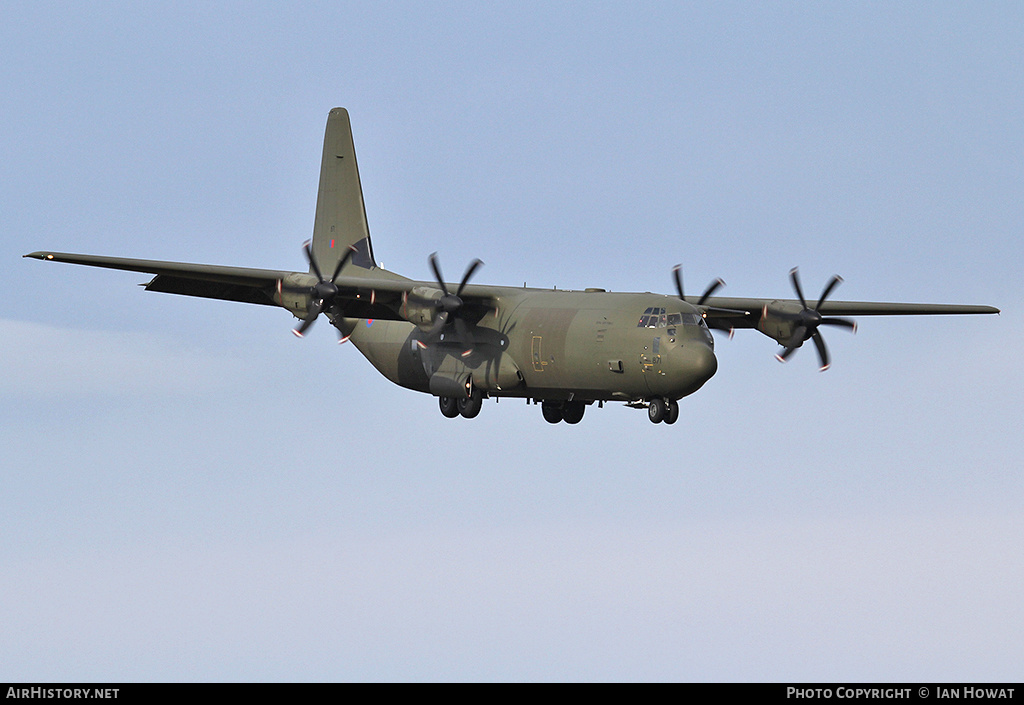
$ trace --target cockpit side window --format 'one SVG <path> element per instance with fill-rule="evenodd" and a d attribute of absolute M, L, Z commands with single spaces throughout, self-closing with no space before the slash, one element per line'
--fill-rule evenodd
<path fill-rule="evenodd" d="M 649 320 L 650 315 L 652 312 L 652 308 L 648 307 L 643 313 L 639 320 L 638 327 L 647 327 Z"/>

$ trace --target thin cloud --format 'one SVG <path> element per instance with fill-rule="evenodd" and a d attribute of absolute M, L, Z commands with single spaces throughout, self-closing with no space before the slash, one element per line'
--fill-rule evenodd
<path fill-rule="evenodd" d="M 239 361 L 185 346 L 165 336 L 134 332 L 115 332 L 64 328 L 0 319 L 0 358 L 3 372 L 0 376 L 0 392 L 6 396 L 45 398 L 73 395 L 97 395 L 117 396 L 143 393 L 179 396 L 192 395 L 203 390 L 229 388 L 242 379 Z"/>

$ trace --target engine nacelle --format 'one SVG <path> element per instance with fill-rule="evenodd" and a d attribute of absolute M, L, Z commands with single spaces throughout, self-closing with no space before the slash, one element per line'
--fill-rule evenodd
<path fill-rule="evenodd" d="M 491 354 L 475 354 L 465 358 L 434 346 L 429 346 L 424 349 L 417 348 L 425 371 L 429 376 L 429 390 L 433 395 L 455 397 L 470 394 L 475 387 L 485 392 L 498 392 L 512 390 L 523 384 L 523 377 L 511 355 L 504 351 L 491 351 Z M 478 329 L 479 333 L 490 329 Z M 491 331 L 497 337 L 497 332 Z"/>
<path fill-rule="evenodd" d="M 312 302 L 311 289 L 317 284 L 317 279 L 309 274 L 301 273 L 290 273 L 283 280 L 279 280 L 278 287 L 274 297 L 276 302 L 298 318 L 303 319 L 308 315 L 310 306 Z"/>
<path fill-rule="evenodd" d="M 472 395 L 474 387 L 472 376 L 469 372 L 455 373 L 438 372 L 429 377 L 429 390 L 432 395 L 454 398 L 468 398 Z"/>
<path fill-rule="evenodd" d="M 412 323 L 425 332 L 430 330 L 435 323 L 439 310 L 438 303 L 444 294 L 441 290 L 430 287 L 416 287 L 411 290 L 401 311 L 406 320 Z"/>
<path fill-rule="evenodd" d="M 791 339 L 801 320 L 800 315 L 804 308 L 796 302 L 773 301 L 764 307 L 761 318 L 756 326 L 758 330 L 781 345 L 786 345 Z"/>

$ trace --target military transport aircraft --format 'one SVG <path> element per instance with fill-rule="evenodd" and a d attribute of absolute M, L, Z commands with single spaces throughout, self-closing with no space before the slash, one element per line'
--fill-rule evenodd
<path fill-rule="evenodd" d="M 776 357 L 783 362 L 809 339 L 815 345 L 822 370 L 831 362 L 820 328 L 830 326 L 856 330 L 855 322 L 840 316 L 999 313 L 989 306 L 847 302 L 827 300 L 841 278 L 833 276 L 815 302 L 806 300 L 795 268 L 789 274 L 798 300 L 712 297 L 722 280 L 714 282 L 698 297 L 684 295 L 679 266 L 673 271 L 676 294 L 614 293 L 598 289 L 572 291 L 480 285 L 469 282 L 482 262 L 473 260 L 456 286 L 445 282 L 436 254 L 428 258 L 436 281 L 411 281 L 377 265 L 369 237 L 348 112 L 336 107 L 328 115 L 312 240 L 303 247 L 310 271 L 293 272 L 37 251 L 25 257 L 155 274 L 145 290 L 284 307 L 301 321 L 293 332 L 302 338 L 321 314 L 386 377 L 397 385 L 436 396 L 445 417 L 476 417 L 485 398 L 516 397 L 539 404 L 547 422 L 579 423 L 588 405 L 616 402 L 647 409 L 651 422 L 673 424 L 679 416 L 678 400 L 697 391 L 718 370 L 711 330 L 756 329 L 784 347 Z"/>

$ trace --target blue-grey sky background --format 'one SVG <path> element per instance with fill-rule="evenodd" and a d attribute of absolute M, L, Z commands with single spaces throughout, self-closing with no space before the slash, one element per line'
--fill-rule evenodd
<path fill-rule="evenodd" d="M 0 462 L 0 681 L 213 680 L 1019 680 L 1024 654 L 1024 481 L 1021 236 L 1024 226 L 1024 5 L 1017 3 L 500 3 L 0 3 Z M 787 271 L 798 264 L 810 297 L 836 272 L 845 277 L 836 299 L 991 304 L 1001 317 L 862 318 L 858 334 L 827 330 L 834 367 L 820 375 L 812 348 L 779 365 L 774 342 L 750 330 L 718 343 L 719 371 L 667 428 L 622 405 L 590 410 L 580 426 L 551 426 L 523 402 L 488 403 L 476 421 L 443 419 L 433 398 L 393 387 L 323 322 L 299 342 L 284 310 L 142 292 L 147 276 L 20 259 L 38 249 L 300 270 L 311 230 L 326 113 L 336 105 L 350 109 L 375 255 L 389 269 L 424 280 L 435 249 L 451 279 L 478 256 L 480 283 L 671 292 L 671 266 L 682 261 L 690 290 L 723 276 L 726 295 L 791 297 Z"/>

